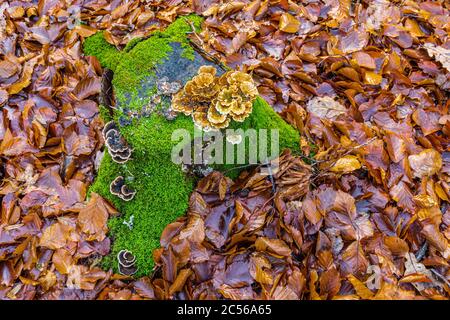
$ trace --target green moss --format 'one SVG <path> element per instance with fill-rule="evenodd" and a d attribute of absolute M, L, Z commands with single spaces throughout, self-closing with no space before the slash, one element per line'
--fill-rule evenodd
<path fill-rule="evenodd" d="M 119 51 L 112 45 L 107 42 L 104 37 L 103 32 L 97 32 L 96 34 L 86 39 L 83 45 L 83 49 L 86 56 L 94 56 L 98 58 L 102 66 L 102 67 L 110 69 L 114 71 L 119 64 L 121 60 L 122 53 Z"/>
<path fill-rule="evenodd" d="M 192 127 L 190 119 L 185 117 L 179 118 L 168 125 L 164 118 L 155 115 L 139 122 L 136 126 L 129 126 L 122 132 L 134 149 L 132 161 L 120 166 L 113 162 L 109 154 L 104 157 L 98 176 L 90 191 L 97 192 L 112 202 L 122 215 L 109 221 L 110 232 L 113 238 L 112 256 L 115 257 L 118 252 L 123 249 L 131 250 L 137 257 L 137 265 L 139 269 L 139 275 L 149 274 L 153 266 L 152 251 L 159 246 L 159 240 L 161 233 L 165 226 L 184 213 L 187 209 L 189 196 L 193 188 L 193 181 L 185 176 L 179 167 L 171 162 L 170 153 L 172 143 L 170 138 L 174 129 L 181 127 Z M 129 202 L 122 201 L 117 197 L 110 194 L 109 187 L 111 180 L 120 175 L 124 177 L 129 185 L 137 191 L 135 198 Z M 129 221 L 131 215 L 134 215 L 134 226 L 131 231 L 123 222 Z M 103 262 L 108 267 L 112 267 L 117 271 L 114 258 Z"/>
<path fill-rule="evenodd" d="M 144 40 L 144 38 L 142 37 L 136 37 L 132 39 L 126 44 L 126 45 L 123 50 L 123 52 L 128 52 L 132 50 L 138 43 Z"/>
<path fill-rule="evenodd" d="M 187 178 L 179 166 L 172 163 L 171 158 L 171 151 L 178 141 L 171 141 L 171 137 L 174 130 L 182 128 L 188 130 L 193 138 L 194 132 L 194 126 L 190 117 L 180 116 L 173 121 L 169 122 L 161 116 L 154 115 L 149 118 L 144 118 L 122 129 L 122 133 L 129 144 L 133 146 L 133 159 L 124 165 L 118 165 L 112 161 L 110 156 L 106 155 L 102 162 L 101 168 L 95 181 L 90 190 L 98 193 L 110 200 L 123 215 L 109 220 L 110 232 L 113 238 L 112 256 L 115 257 L 118 252 L 123 249 L 131 250 L 137 257 L 138 275 L 145 275 L 150 273 L 153 266 L 152 251 L 159 246 L 160 235 L 165 226 L 184 214 L 188 206 L 188 200 L 194 186 L 194 182 L 191 178 Z M 229 128 L 256 129 L 264 128 L 269 129 L 277 127 L 280 131 L 280 149 L 290 148 L 294 150 L 298 150 L 299 137 L 297 132 L 291 127 L 281 120 L 265 101 L 259 97 L 254 104 L 254 110 L 250 117 L 242 124 L 235 123 Z M 110 194 L 109 187 L 112 180 L 119 175 L 125 177 L 127 183 L 137 191 L 136 197 L 131 202 L 125 202 Z M 219 165 L 216 169 L 227 170 L 227 176 L 234 177 L 238 174 L 240 170 L 229 170 L 237 165 Z M 113 267 L 117 272 L 115 259 L 110 258 L 102 262 L 105 267 Z M 134 227 L 131 231 L 123 222 L 129 220 L 131 215 L 134 215 Z M 248 154 L 249 146 L 247 141 L 246 150 Z"/>
<path fill-rule="evenodd" d="M 178 19 L 173 23 L 163 32 L 159 31 L 155 31 L 150 38 L 145 41 L 140 41 L 140 39 L 132 40 L 132 44 L 126 46 L 127 50 L 120 52 L 105 40 L 102 31 L 85 40 L 83 47 L 85 54 L 96 56 L 100 61 L 102 66 L 110 69 L 121 76 L 115 76 L 113 80 L 113 84 L 119 104 L 129 102 L 127 101 L 137 102 L 138 94 L 143 82 L 150 76 L 154 75 L 154 69 L 156 65 L 162 62 L 172 50 L 170 43 L 177 42 L 181 44 L 184 50 L 182 57 L 190 59 L 194 59 L 194 50 L 189 44 L 186 34 L 192 31 L 191 24 L 195 27 L 198 31 L 204 18 L 194 15 L 190 15 Z M 143 101 L 139 101 L 139 106 L 142 106 Z M 131 110 L 137 106 L 130 105 Z M 192 24 L 187 23 L 188 19 Z"/>
<path fill-rule="evenodd" d="M 112 115 L 109 108 L 105 107 L 104 105 L 100 105 L 99 108 L 100 117 L 104 120 L 105 123 L 110 121 L 113 120 L 112 117 Z"/>
<path fill-rule="evenodd" d="M 112 254 L 102 261 L 103 267 L 117 269 L 116 254 L 123 249 L 131 250 L 137 257 L 138 276 L 150 274 L 153 267 L 152 251 L 160 246 L 159 241 L 162 230 L 178 217 L 184 214 L 188 206 L 188 200 L 196 182 L 184 174 L 180 166 L 171 162 L 171 151 L 178 141 L 172 141 L 172 133 L 177 129 L 186 129 L 193 137 L 194 131 L 192 118 L 180 115 L 174 121 L 168 121 L 160 115 L 154 114 L 150 117 L 134 120 L 132 125 L 121 127 L 121 133 L 133 149 L 132 159 L 122 166 L 114 163 L 108 153 L 104 157 L 95 182 L 89 191 L 98 193 L 108 199 L 123 215 L 109 219 L 110 235 L 113 239 Z M 139 109 L 148 102 L 147 99 L 155 92 L 155 88 L 148 85 L 156 65 L 160 64 L 172 49 L 170 43 L 175 42 L 181 43 L 184 57 L 194 57 L 193 49 L 187 44 L 186 35 L 192 29 L 185 19 L 190 19 L 198 29 L 203 19 L 196 16 L 189 16 L 177 20 L 163 32 L 155 32 L 151 38 L 137 43 L 127 52 L 113 54 L 111 48 L 103 46 L 99 34 L 89 38 L 85 48 L 85 53 L 96 55 L 104 66 L 109 66 L 115 60 L 113 84 L 119 106 L 125 106 L 130 109 Z M 299 137 L 298 132 L 282 120 L 261 97 L 255 101 L 252 114 L 242 123 L 232 122 L 230 129 L 278 129 L 280 138 L 280 151 L 286 148 L 298 151 Z M 137 191 L 135 198 L 128 203 L 109 193 L 110 183 L 119 175 L 123 176 L 129 185 Z M 235 177 L 240 170 L 231 170 L 237 165 L 216 165 L 216 169 L 226 171 L 228 176 Z M 111 116 L 106 108 L 101 108 L 100 113 L 106 122 Z M 134 226 L 131 231 L 124 223 L 134 216 Z M 115 121 L 122 115 L 122 111 L 117 109 L 114 114 Z M 247 158 L 249 150 L 249 141 L 246 141 Z"/>

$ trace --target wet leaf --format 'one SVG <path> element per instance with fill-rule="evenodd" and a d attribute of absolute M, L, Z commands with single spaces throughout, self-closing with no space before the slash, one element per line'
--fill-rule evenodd
<path fill-rule="evenodd" d="M 355 277 L 354 275 L 350 274 L 347 277 L 347 278 L 353 286 L 358 296 L 359 296 L 363 299 L 370 299 L 373 297 L 374 293 L 368 289 L 366 285 Z"/>
<path fill-rule="evenodd" d="M 257 251 L 265 251 L 276 256 L 289 256 L 291 253 L 291 249 L 287 246 L 285 242 L 279 239 L 269 239 L 265 237 L 259 237 L 255 242 L 255 246 Z"/>
<path fill-rule="evenodd" d="M 69 225 L 65 224 L 61 222 L 57 222 L 44 229 L 44 230 L 40 239 L 39 245 L 54 250 L 59 249 L 65 246 L 70 238 L 73 227 Z"/>
<path fill-rule="evenodd" d="M 81 210 L 78 216 L 78 224 L 83 232 L 87 234 L 89 240 L 95 240 L 102 241 L 106 236 L 106 232 L 108 231 L 107 222 L 109 216 L 117 214 L 117 211 L 108 203 L 102 197 L 95 193 L 91 193 L 91 198 L 86 207 Z"/>

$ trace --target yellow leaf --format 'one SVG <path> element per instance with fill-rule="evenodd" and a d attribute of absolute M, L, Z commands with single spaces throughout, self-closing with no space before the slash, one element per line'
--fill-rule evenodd
<path fill-rule="evenodd" d="M 347 155 L 337 160 L 333 167 L 331 169 L 332 172 L 345 172 L 343 173 L 351 172 L 353 171 L 361 168 L 361 165 L 357 157 L 352 155 Z"/>
<path fill-rule="evenodd" d="M 343 67 L 337 71 L 337 73 L 353 81 L 358 82 L 360 81 L 359 73 L 352 68 L 350 67 Z"/>
<path fill-rule="evenodd" d="M 419 194 L 421 195 L 417 195 L 413 198 L 417 205 L 422 208 L 430 208 L 438 204 L 437 203 L 431 196 L 430 196 L 426 194 Z"/>
<path fill-rule="evenodd" d="M 82 37 L 86 38 L 91 36 L 97 32 L 97 29 L 89 26 L 87 25 L 81 24 L 76 26 L 75 31 Z"/>
<path fill-rule="evenodd" d="M 279 29 L 284 32 L 291 33 L 295 33 L 299 30 L 300 24 L 300 23 L 295 17 L 288 13 L 284 13 L 280 18 L 279 25 Z"/>
<path fill-rule="evenodd" d="M 411 35 L 415 37 L 421 37 L 425 36 L 424 32 L 421 29 L 417 22 L 417 21 L 410 19 L 406 19 L 405 24 L 405 29 L 408 30 Z"/>
<path fill-rule="evenodd" d="M 365 73 L 364 78 L 364 82 L 365 84 L 374 85 L 378 85 L 380 84 L 382 80 L 382 76 L 376 73 L 369 71 Z"/>
<path fill-rule="evenodd" d="M 422 178 L 427 176 L 431 176 L 438 172 L 442 166 L 442 160 L 441 156 L 439 152 L 433 149 L 426 149 L 418 154 L 409 156 L 408 159 L 410 166 L 413 171 L 415 177 Z"/>
<path fill-rule="evenodd" d="M 17 94 L 27 87 L 31 84 L 32 75 L 34 71 L 35 65 L 37 64 L 38 60 L 41 57 L 35 57 L 25 63 L 23 69 L 22 74 L 19 80 L 7 88 L 9 94 L 12 95 Z"/>
<path fill-rule="evenodd" d="M 310 274 L 310 280 L 309 284 L 310 298 L 312 300 L 321 300 L 321 299 L 318 293 L 317 293 L 315 285 L 318 279 L 319 278 L 316 270 L 312 270 Z"/>
<path fill-rule="evenodd" d="M 173 284 L 170 286 L 169 291 L 169 295 L 173 295 L 173 294 L 182 290 L 188 278 L 191 276 L 192 272 L 190 269 L 184 269 L 179 272 L 179 273 Z"/>
<path fill-rule="evenodd" d="M 350 274 L 346 277 L 353 286 L 358 296 L 359 296 L 363 299 L 370 299 L 373 297 L 374 293 L 368 289 L 364 283 L 359 280 L 354 276 L 351 274 Z"/>

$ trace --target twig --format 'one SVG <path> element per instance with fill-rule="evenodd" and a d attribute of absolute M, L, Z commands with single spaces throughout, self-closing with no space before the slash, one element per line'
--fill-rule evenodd
<path fill-rule="evenodd" d="M 223 173 L 227 173 L 231 171 L 236 170 L 248 168 L 249 168 L 257 165 L 255 164 L 247 164 L 249 165 L 245 165 L 233 167 L 228 169 L 224 171 L 223 172 Z"/>
<path fill-rule="evenodd" d="M 276 187 L 275 177 L 274 179 L 271 163 L 267 160 L 266 160 L 264 164 L 261 166 L 265 166 L 268 170 L 268 175 L 272 185 L 272 191 L 274 195 L 277 192 Z"/>
<path fill-rule="evenodd" d="M 208 60 L 211 61 L 219 66 L 223 71 L 227 71 L 228 69 L 219 59 L 208 52 L 204 49 L 205 44 L 203 40 L 198 34 L 195 29 L 193 22 L 189 20 L 185 21 L 189 24 L 192 30 L 193 31 L 188 34 L 193 34 L 195 37 L 199 42 L 199 43 L 194 42 L 192 39 L 188 39 L 191 46 L 204 57 Z"/>
<path fill-rule="evenodd" d="M 425 241 L 421 248 L 417 251 L 416 256 L 417 261 L 421 261 L 424 257 L 428 248 L 428 243 Z"/>
<path fill-rule="evenodd" d="M 435 277 L 436 276 L 441 280 L 449 287 L 450 287 L 450 283 L 444 276 L 439 273 L 433 268 L 431 270 L 434 275 L 435 273 Z"/>

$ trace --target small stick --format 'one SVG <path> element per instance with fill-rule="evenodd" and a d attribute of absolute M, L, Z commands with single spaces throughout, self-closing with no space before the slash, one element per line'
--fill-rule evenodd
<path fill-rule="evenodd" d="M 431 270 L 435 276 L 436 276 L 441 280 L 449 287 L 450 287 L 450 282 L 443 276 L 439 273 L 433 268 Z"/>

